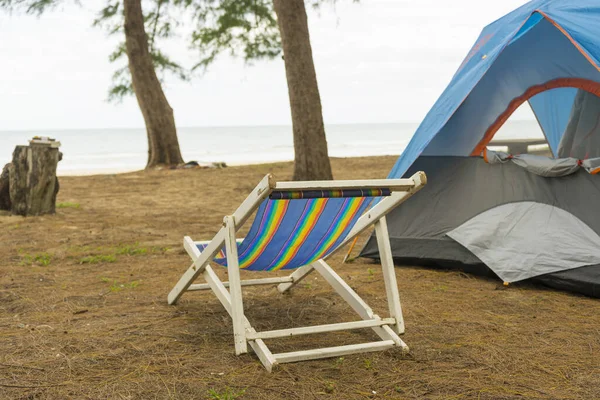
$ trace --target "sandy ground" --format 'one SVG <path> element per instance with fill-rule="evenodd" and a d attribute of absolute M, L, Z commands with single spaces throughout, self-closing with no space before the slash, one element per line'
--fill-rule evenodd
<path fill-rule="evenodd" d="M 233 353 L 232 327 L 226 312 L 210 292 L 187 293 L 177 306 L 168 306 L 165 297 L 190 262 L 180 243 L 185 234 L 197 239 L 209 239 L 220 226 L 224 214 L 231 213 L 262 176 L 272 171 L 281 181 L 291 177 L 291 163 L 284 163 L 217 170 L 185 170 L 62 178 L 58 202 L 62 205 L 54 216 L 24 218 L 0 215 L 0 399 L 311 399 L 318 398 L 347 399 L 379 398 L 419 399 L 600 399 L 600 301 L 525 284 L 504 289 L 494 280 L 474 277 L 460 272 L 404 267 L 397 269 L 407 329 L 403 339 L 412 347 L 409 356 L 394 351 L 283 365 L 269 375 L 253 354 L 236 357 Z M 354 320 L 354 314 L 321 279 L 313 278 L 284 296 L 271 286 L 245 289 L 245 305 L 250 319 L 259 330 Z M 342 265 L 339 256 L 330 263 L 380 315 L 386 315 L 382 274 L 377 265 L 365 260 Z M 336 179 L 384 178 L 395 157 L 333 159 Z M 367 330 L 346 333 L 303 337 L 269 342 L 275 351 L 362 342 L 374 338 Z M 244 276 L 260 277 L 265 275 L 245 272 Z"/>

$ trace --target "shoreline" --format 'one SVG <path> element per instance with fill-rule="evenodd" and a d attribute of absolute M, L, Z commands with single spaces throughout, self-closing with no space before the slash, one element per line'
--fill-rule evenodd
<path fill-rule="evenodd" d="M 239 127 L 191 128 L 180 128 L 178 134 L 183 160 L 195 160 L 202 164 L 209 164 L 213 162 L 223 162 L 232 166 L 282 162 L 291 162 L 294 158 L 294 148 L 290 127 L 268 126 L 264 127 L 250 126 Z M 58 166 L 58 176 L 83 176 L 128 173 L 144 169 L 148 157 L 145 133 L 140 129 L 97 129 L 95 130 L 82 130 L 47 132 L 34 132 L 39 135 L 48 134 L 61 142 L 61 150 L 65 156 Z M 328 152 L 331 157 L 362 157 L 390 155 L 398 157 L 408 145 L 418 125 L 411 123 L 380 123 L 376 124 L 366 124 L 326 125 L 327 133 Z M 10 161 L 12 150 L 16 144 L 25 144 L 31 133 L 22 132 L 18 133 L 5 132 L 0 135 L 0 166 Z M 532 120 L 523 124 L 506 124 L 509 129 L 504 140 L 515 140 L 509 138 L 536 136 L 535 129 L 539 129 Z"/>
<path fill-rule="evenodd" d="M 142 172 L 147 170 L 144 168 L 139 168 L 117 168 L 95 169 L 80 169 L 67 171 L 57 171 L 57 177 L 77 177 L 96 176 L 122 174 Z M 238 163 L 229 163 L 222 161 L 217 161 L 209 163 L 196 161 L 197 160 L 191 160 L 187 162 L 197 162 L 199 166 L 193 166 L 186 168 L 159 168 L 153 169 L 154 171 L 173 170 L 183 170 L 190 169 L 188 170 L 201 169 L 218 169 L 218 167 L 214 167 L 215 164 L 225 164 L 226 168 L 269 164 L 293 162 L 293 160 L 273 161 L 248 162 Z"/>
<path fill-rule="evenodd" d="M 198 170 L 223 169 L 243 167 L 254 167 L 274 164 L 281 165 L 294 162 L 293 158 L 288 160 L 278 160 L 272 161 L 266 160 L 258 162 L 226 163 L 226 167 L 222 168 L 212 166 L 221 162 L 207 163 L 202 163 L 198 162 L 199 167 L 181 168 L 160 168 L 150 170 L 153 171 L 165 171 Z M 107 168 L 100 170 L 96 169 L 92 170 L 76 170 L 67 172 L 61 171 L 57 171 L 57 177 L 84 177 L 105 176 L 138 173 L 148 171 L 144 168 L 138 169 Z M 330 161 L 339 160 L 363 159 L 368 158 L 379 159 L 394 157 L 399 157 L 399 155 L 365 155 L 363 156 L 333 157 L 329 157 Z"/>
<path fill-rule="evenodd" d="M 98 129 L 4 132 L 0 132 L 0 164 L 9 163 L 14 146 L 26 144 L 32 135 L 53 137 L 61 143 L 60 149 L 64 156 L 58 167 L 58 176 L 75 176 L 131 172 L 143 169 L 146 165 L 148 155 L 145 129 L 130 128 L 128 129 Z M 194 160 L 202 164 L 209 164 L 213 162 L 224 162 L 228 165 L 249 165 L 270 162 L 286 162 L 294 159 L 293 136 L 291 126 L 241 126 L 205 127 L 178 127 L 178 137 L 182 156 L 185 161 Z M 402 152 L 416 128 L 416 124 L 408 123 L 379 123 L 375 124 L 334 124 L 326 126 L 329 155 L 342 157 L 378 155 Z"/>

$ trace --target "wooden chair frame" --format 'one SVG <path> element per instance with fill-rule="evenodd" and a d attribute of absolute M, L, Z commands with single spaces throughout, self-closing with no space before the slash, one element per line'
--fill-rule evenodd
<path fill-rule="evenodd" d="M 232 318 L 236 355 L 248 353 L 248 343 L 267 370 L 271 371 L 274 365 L 305 360 L 334 357 L 350 354 L 383 350 L 393 347 L 408 351 L 408 347 L 398 335 L 404 333 L 404 324 L 385 215 L 426 185 L 426 176 L 422 171 L 408 179 L 296 182 L 275 182 L 271 175 L 267 174 L 233 214 L 224 218 L 223 226 L 211 241 L 195 242 L 189 237 L 184 237 L 184 247 L 193 262 L 168 295 L 168 304 L 175 304 L 185 291 L 211 289 Z M 365 189 L 388 188 L 393 192 L 360 217 L 345 239 L 326 257 L 297 269 L 290 276 L 240 281 L 240 275 L 235 234 L 273 190 Z M 279 292 L 284 293 L 297 284 L 313 271 L 317 271 L 350 306 L 361 317 L 360 321 L 339 323 L 257 332 L 244 315 L 241 286 L 277 284 Z M 373 224 L 375 229 L 388 302 L 390 318 L 380 318 L 358 295 L 325 261 Z M 276 354 L 270 352 L 263 340 L 267 339 L 354 329 L 371 328 L 382 340 L 373 342 Z M 209 264 L 224 245 L 226 251 L 229 282 L 222 282 Z M 207 284 L 192 284 L 201 274 Z M 196 244 L 207 244 L 201 253 Z"/>

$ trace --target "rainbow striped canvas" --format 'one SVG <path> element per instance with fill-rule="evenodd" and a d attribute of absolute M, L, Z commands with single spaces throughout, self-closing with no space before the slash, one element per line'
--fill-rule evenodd
<path fill-rule="evenodd" d="M 268 271 L 298 268 L 324 257 L 337 247 L 369 205 L 373 197 L 355 197 L 294 199 L 267 199 L 261 204 L 248 234 L 242 243 L 238 244 L 238 253 L 240 268 L 257 271 Z M 223 250 L 213 259 L 217 263 L 226 267 L 226 256 Z M 200 252 L 206 245 L 199 245 Z M 372 193 L 381 196 L 380 192 Z"/>

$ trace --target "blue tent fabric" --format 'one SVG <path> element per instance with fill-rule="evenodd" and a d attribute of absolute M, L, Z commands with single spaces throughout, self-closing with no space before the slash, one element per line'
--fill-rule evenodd
<path fill-rule="evenodd" d="M 572 106 L 578 89 L 574 88 L 559 88 L 543 92 L 531 98 L 529 102 L 534 113 L 544 133 L 552 152 L 556 156 L 558 153 L 558 147 L 562 137 L 568 124 Z"/>
<path fill-rule="evenodd" d="M 600 0 L 575 0 L 567 2 L 556 0 L 533 0 L 487 26 L 483 31 L 447 87 L 423 121 L 389 175 L 390 179 L 401 177 L 420 155 L 441 155 L 468 156 L 483 138 L 486 132 L 507 109 L 513 100 L 525 94 L 529 88 L 558 79 L 577 78 L 600 83 Z M 530 99 L 530 103 L 552 148 L 556 149 L 564 131 L 570 108 L 567 103 L 574 100 L 574 90 L 556 90 L 552 95 L 542 93 Z M 567 112 L 557 116 L 550 114 L 559 107 L 563 110 L 566 105 Z"/>
<path fill-rule="evenodd" d="M 540 22 L 543 18 L 542 14 L 538 13 L 534 13 L 525 23 L 511 41 L 510 44 L 514 43 L 515 42 L 527 33 Z"/>

